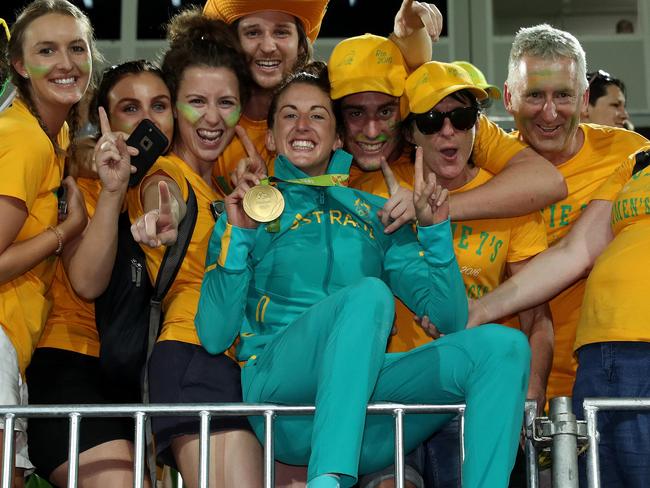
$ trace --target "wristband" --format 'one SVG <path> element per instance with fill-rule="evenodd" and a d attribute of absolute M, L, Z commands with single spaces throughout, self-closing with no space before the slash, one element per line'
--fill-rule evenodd
<path fill-rule="evenodd" d="M 52 231 L 55 235 L 57 239 L 58 244 L 57 248 L 54 252 L 55 255 L 58 256 L 62 253 L 64 245 L 63 242 L 63 235 L 60 230 L 59 231 L 56 227 L 50 226 L 46 229 Z"/>

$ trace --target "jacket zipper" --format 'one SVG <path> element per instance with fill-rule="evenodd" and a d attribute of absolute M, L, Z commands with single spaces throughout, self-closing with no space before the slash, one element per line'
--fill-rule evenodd
<path fill-rule="evenodd" d="M 333 259 L 332 252 L 332 246 L 331 223 L 329 224 L 325 221 L 325 229 L 326 239 L 325 246 L 327 255 L 326 266 L 323 284 L 324 291 L 326 295 L 329 295 L 329 287 L 332 271 L 332 263 Z M 319 200 L 323 211 L 323 215 L 325 219 L 330 219 L 329 210 L 328 206 L 326 206 L 326 201 L 327 197 L 326 192 L 326 188 L 320 188 Z"/>

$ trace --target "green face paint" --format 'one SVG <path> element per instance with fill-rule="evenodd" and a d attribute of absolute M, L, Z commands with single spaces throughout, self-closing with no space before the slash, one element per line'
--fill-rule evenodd
<path fill-rule="evenodd" d="M 236 106 L 235 109 L 224 117 L 224 120 L 227 126 L 227 127 L 231 128 L 236 126 L 239 120 L 241 113 L 241 106 Z"/>
<path fill-rule="evenodd" d="M 134 124 L 130 122 L 119 120 L 111 122 L 113 130 L 124 132 L 124 133 L 129 134 L 135 129 L 135 124 Z"/>
<path fill-rule="evenodd" d="M 193 125 L 201 118 L 203 114 L 191 105 L 183 102 L 177 102 L 176 107 L 182 116 Z"/>
<path fill-rule="evenodd" d="M 32 78 L 41 79 L 45 77 L 45 75 L 53 68 L 50 66 L 42 66 L 27 64 L 25 64 L 25 68 L 28 74 Z"/>
<path fill-rule="evenodd" d="M 371 140 L 370 140 L 362 134 L 357 135 L 354 139 L 358 142 L 373 143 L 380 143 L 385 142 L 389 140 L 389 137 L 385 134 L 381 133 L 376 137 Z"/>
<path fill-rule="evenodd" d="M 86 60 L 78 64 L 80 70 L 85 74 L 89 73 L 92 69 L 92 62 L 90 58 L 87 58 Z"/>

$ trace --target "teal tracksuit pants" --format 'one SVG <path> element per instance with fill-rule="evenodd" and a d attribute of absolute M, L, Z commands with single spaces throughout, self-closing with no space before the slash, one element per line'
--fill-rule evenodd
<path fill-rule="evenodd" d="M 465 424 L 465 461 L 463 467 L 463 486 L 468 487 L 506 487 L 514 461 L 522 419 L 529 372 L 530 354 L 527 340 L 521 332 L 498 325 L 487 325 L 454 333 L 405 353 L 385 353 L 394 315 L 394 297 L 388 287 L 379 279 L 368 278 L 331 295 L 305 312 L 272 339 L 258 356 L 249 360 L 242 372 L 242 384 L 245 401 L 284 404 L 316 404 L 314 417 L 281 416 L 276 420 L 274 446 L 277 459 L 290 464 L 309 464 L 308 479 L 327 473 L 341 474 L 342 486 L 353 486 L 358 474 L 383 469 L 394 461 L 394 421 L 391 415 L 365 415 L 368 402 L 431 403 L 466 403 Z M 414 414 L 404 417 L 404 449 L 409 452 L 449 420 L 449 415 Z M 264 423 L 262 417 L 251 417 L 251 423 L 260 440 L 264 439 Z"/>

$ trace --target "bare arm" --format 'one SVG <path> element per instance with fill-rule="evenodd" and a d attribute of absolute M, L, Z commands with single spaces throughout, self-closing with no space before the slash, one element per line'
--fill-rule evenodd
<path fill-rule="evenodd" d="M 112 132 L 105 110 L 100 107 L 99 114 L 102 135 L 96 143 L 93 153 L 85 156 L 93 158 L 102 186 L 95 208 L 95 212 L 83 234 L 76 239 L 63 254 L 63 261 L 67 275 L 77 294 L 86 300 L 94 300 L 104 291 L 110 280 L 115 260 L 117 245 L 118 222 L 131 171 L 130 154 L 137 155 L 137 150 L 133 148 L 128 149 L 125 142 L 126 134 Z M 91 167 L 90 161 L 83 161 L 84 167 Z"/>
<path fill-rule="evenodd" d="M 409 69 L 414 70 L 422 64 L 431 60 L 432 56 L 432 39 L 437 42 L 442 28 L 442 15 L 435 5 L 411 0 L 404 0 L 394 20 L 394 30 L 389 37 L 399 48 Z"/>
<path fill-rule="evenodd" d="M 536 400 L 538 408 L 538 414 L 542 414 L 546 401 L 546 389 L 549 375 L 552 368 L 554 339 L 552 316 L 547 302 L 533 308 L 519 312 L 519 318 L 521 329 L 528 337 L 531 350 L 531 370 L 528 389 L 526 398 Z M 520 271 L 528 260 L 515 263 L 509 263 L 508 268 L 509 274 L 513 275 Z"/>
<path fill-rule="evenodd" d="M 566 197 L 567 189 L 563 176 L 552 164 L 528 147 L 515 154 L 504 169 L 483 185 L 469 191 L 457 193 L 450 197 L 451 220 L 465 220 L 514 217 L 524 215 L 541 209 L 548 205 Z"/>
<path fill-rule="evenodd" d="M 0 196 L 0 248 L 0 284 L 4 284 L 28 271 L 45 259 L 54 254 L 60 244 L 56 233 L 48 229 L 33 237 L 20 242 L 14 242 L 29 215 L 24 202 L 12 197 Z M 68 189 L 69 203 L 67 219 L 55 227 L 61 236 L 64 249 L 69 242 L 84 229 L 87 219 L 82 199 L 78 189 L 71 178 L 67 178 L 65 182 Z M 78 202 L 81 197 L 81 206 Z"/>
<path fill-rule="evenodd" d="M 610 226 L 611 202 L 603 200 L 593 200 L 573 226 L 571 230 L 560 242 L 533 258 L 523 269 L 492 292 L 471 303 L 468 327 L 488 322 L 535 306 L 547 301 L 590 271 L 596 259 L 613 238 Z"/>

